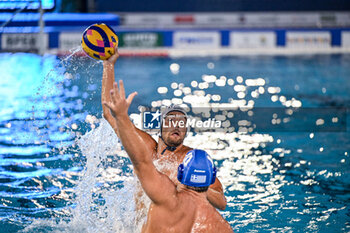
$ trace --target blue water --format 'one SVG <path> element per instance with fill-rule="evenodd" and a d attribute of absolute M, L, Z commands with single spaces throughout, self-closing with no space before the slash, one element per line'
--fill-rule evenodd
<path fill-rule="evenodd" d="M 136 222 L 133 201 L 135 181 L 130 163 L 112 131 L 101 118 L 102 109 L 100 99 L 102 64 L 86 58 L 45 56 L 19 54 L 0 54 L 0 66 L 2 73 L 0 86 L 0 232 L 136 232 L 140 224 Z M 343 128 L 335 132 L 318 130 L 316 125 L 313 130 L 302 125 L 296 130 L 270 130 L 237 133 L 237 128 L 232 133 L 222 134 L 207 132 L 189 136 L 185 142 L 190 146 L 206 149 L 214 158 L 219 169 L 218 175 L 224 186 L 228 204 L 226 211 L 220 211 L 236 232 L 350 232 L 350 164 L 349 159 L 350 149 L 349 116 L 344 121 Z M 131 106 L 130 113 L 138 113 L 138 106 L 149 106 L 153 102 L 164 100 L 183 101 L 196 90 L 201 90 L 206 94 L 216 95 L 221 98 L 207 102 L 226 103 L 237 100 L 254 101 L 253 110 L 268 107 L 285 109 L 286 101 L 291 100 L 301 103 L 301 108 L 320 108 L 331 107 L 350 108 L 350 55 L 320 55 L 315 56 L 257 56 L 235 57 L 181 58 L 119 58 L 116 69 L 117 79 L 124 79 L 126 92 L 138 91 L 138 95 Z M 259 86 L 248 86 L 246 80 L 259 78 L 265 81 Z M 214 75 L 216 80 L 222 78 L 224 85 L 213 82 L 206 82 L 206 75 Z M 184 90 L 184 87 L 191 87 L 190 93 L 178 95 L 174 90 Z M 166 87 L 168 91 L 163 94 L 158 93 L 158 87 Z M 194 81 L 204 86 L 202 90 L 194 85 Z M 300 120 L 290 115 L 291 122 Z M 279 91 L 270 94 L 269 89 Z M 269 118 L 278 120 L 279 116 Z M 259 124 L 258 118 L 253 123 Z"/>

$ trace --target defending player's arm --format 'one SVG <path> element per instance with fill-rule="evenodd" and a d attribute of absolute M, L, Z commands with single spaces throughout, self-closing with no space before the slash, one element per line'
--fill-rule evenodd
<path fill-rule="evenodd" d="M 115 74 L 114 72 L 115 68 L 115 64 L 119 56 L 117 48 L 115 48 L 116 50 L 115 54 L 110 57 L 109 59 L 104 61 L 103 64 L 103 73 L 102 82 L 101 99 L 102 103 L 105 102 L 111 102 L 111 99 L 110 92 L 113 88 L 113 84 L 115 81 Z M 110 110 L 105 106 L 102 104 L 104 118 L 106 119 L 117 134 L 119 136 L 118 134 L 117 127 L 115 119 L 112 115 Z M 134 126 L 137 132 L 143 139 L 146 145 L 153 149 L 157 146 L 155 141 L 150 135 L 143 131 L 138 129 L 133 125 Z M 135 92 L 130 95 L 134 97 L 137 93 Z M 131 102 L 128 102 L 129 106 Z"/>
<path fill-rule="evenodd" d="M 216 208 L 220 209 L 221 210 L 225 210 L 227 203 L 223 190 L 222 185 L 218 178 L 216 178 L 215 183 L 210 186 L 209 187 L 207 194 L 207 198 L 210 203 Z"/>
<path fill-rule="evenodd" d="M 225 210 L 227 203 L 224 193 L 222 185 L 219 179 L 217 177 L 214 183 L 215 184 L 210 185 L 208 190 L 207 193 L 207 198 L 210 203 L 216 208 L 221 210 Z M 194 148 L 187 147 L 186 153 Z"/>
<path fill-rule="evenodd" d="M 103 103 L 115 116 L 116 127 L 121 141 L 134 166 L 134 170 L 140 181 L 142 186 L 146 193 L 155 204 L 168 204 L 175 203 L 176 193 L 176 188 L 174 184 L 167 176 L 159 172 L 158 171 L 153 164 L 152 157 L 153 152 L 150 148 L 145 146 L 143 140 L 130 120 L 127 112 L 134 95 L 129 95 L 127 99 L 125 97 L 125 93 L 123 83 L 122 81 L 119 82 L 120 88 L 119 90 L 117 84 L 114 84 L 113 90 L 111 92 L 111 102 L 105 102 Z"/>

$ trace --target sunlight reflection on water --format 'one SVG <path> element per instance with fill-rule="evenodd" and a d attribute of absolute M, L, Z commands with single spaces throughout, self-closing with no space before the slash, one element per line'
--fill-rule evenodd
<path fill-rule="evenodd" d="M 224 186 L 228 204 L 227 210 L 221 212 L 237 232 L 287 231 L 316 231 L 325 232 L 330 227 L 345 232 L 349 230 L 348 204 L 349 150 L 348 132 L 266 132 L 262 133 L 254 130 L 255 121 L 251 118 L 261 106 L 293 107 L 293 112 L 286 112 L 288 117 L 282 117 L 280 113 L 271 112 L 268 118 L 271 125 L 283 125 L 292 124 L 296 117 L 294 110 L 323 99 L 311 97 L 308 92 L 292 96 L 287 90 L 297 84 L 300 91 L 304 89 L 303 82 L 291 84 L 292 77 L 282 84 L 279 77 L 273 82 L 274 76 L 244 75 L 235 64 L 246 67 L 258 61 L 241 58 L 213 60 L 209 58 L 189 61 L 166 59 L 144 60 L 121 60 L 118 68 L 139 93 L 157 91 L 159 95 L 145 95 L 135 99 L 132 118 L 140 127 L 141 119 L 136 107 L 148 104 L 153 107 L 174 103 L 187 105 L 201 113 L 196 107 L 229 107 L 244 112 L 243 118 L 233 126 L 228 122 L 226 126 L 228 132 L 211 132 L 189 133 L 184 143 L 195 148 L 205 149 L 212 155 L 218 168 L 218 176 Z M 70 57 L 60 63 L 53 56 L 41 57 L 29 54 L 1 54 L 0 69 L 7 71 L 0 82 L 0 98 L 1 102 L 0 119 L 0 183 L 0 219 L 9 228 L 21 229 L 25 227 L 27 232 L 48 231 L 63 232 L 67 231 L 82 232 L 134 232 L 140 229 L 142 221 L 137 224 L 133 196 L 137 189 L 137 181 L 133 177 L 131 164 L 112 130 L 105 121 L 100 119 L 101 109 L 99 98 L 101 68 L 98 63 Z M 146 78 L 154 71 L 163 73 L 168 69 L 170 76 L 160 85 L 145 84 L 137 70 L 126 71 L 125 67 L 130 63 L 137 63 Z M 238 112 L 220 112 L 221 120 L 238 119 Z M 285 58 L 269 60 L 271 69 L 279 69 Z M 341 86 L 332 83 L 324 94 L 341 92 Z M 318 127 L 323 126 L 328 119 L 316 120 L 312 123 Z M 296 66 L 300 64 L 298 59 L 290 58 L 289 62 Z M 14 65 L 22 64 L 23 69 L 13 69 Z M 208 116 L 218 116 L 216 112 L 207 112 Z M 261 66 L 257 64 L 263 74 L 264 59 Z M 191 73 L 184 81 L 183 73 Z M 341 74 L 350 74 L 344 67 Z M 227 72 L 237 69 L 234 75 Z M 200 67 L 210 70 L 204 72 Z M 334 124 L 342 120 L 334 120 Z"/>

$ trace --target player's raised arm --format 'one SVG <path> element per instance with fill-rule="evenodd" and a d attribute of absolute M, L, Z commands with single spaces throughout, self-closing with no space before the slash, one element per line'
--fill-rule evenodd
<path fill-rule="evenodd" d="M 102 103 L 105 102 L 111 102 L 111 99 L 110 92 L 113 88 L 113 84 L 115 81 L 115 64 L 119 56 L 118 50 L 119 49 L 115 48 L 115 54 L 112 55 L 109 59 L 104 61 L 103 64 L 103 73 L 102 82 L 101 99 Z M 106 106 L 102 104 L 103 112 L 103 117 L 107 120 L 118 136 L 117 126 L 114 118 L 111 113 L 111 112 Z M 153 149 L 156 147 L 156 143 L 154 139 L 147 133 L 143 131 L 138 129 L 134 126 L 137 131 L 138 134 L 142 137 L 146 144 L 149 148 Z M 130 95 L 135 97 L 136 93 L 137 92 L 135 92 Z M 132 104 L 128 101 L 128 105 Z"/>
<path fill-rule="evenodd" d="M 104 60 L 103 63 L 103 71 L 102 82 L 101 99 L 102 103 L 107 102 L 107 103 L 111 102 L 111 98 L 110 91 L 113 90 L 113 85 L 115 82 L 115 64 L 118 58 L 119 58 L 119 54 L 116 46 L 115 51 L 115 52 L 108 60 Z M 105 118 L 116 132 L 117 132 L 116 124 L 115 119 L 112 114 L 110 110 L 103 104 L 102 105 L 104 118 Z M 135 92 L 130 95 L 133 98 L 137 93 Z M 129 106 L 131 102 L 128 102 L 128 106 Z"/>
<path fill-rule="evenodd" d="M 125 92 L 123 82 L 119 80 L 119 86 L 115 83 L 110 93 L 111 97 L 111 102 L 102 102 L 114 115 L 119 137 L 122 143 L 134 166 L 134 170 L 140 181 L 142 186 L 146 193 L 155 204 L 172 205 L 176 202 L 176 188 L 174 183 L 165 175 L 159 172 L 158 171 L 153 164 L 152 157 L 153 152 L 149 147 L 145 146 L 144 141 L 135 128 L 129 118 L 128 113 L 128 109 L 131 102 L 135 95 L 130 95 L 125 99 Z"/>
<path fill-rule="evenodd" d="M 111 102 L 110 92 L 113 88 L 113 84 L 115 81 L 115 75 L 114 71 L 115 67 L 115 64 L 119 56 L 119 54 L 117 48 L 115 48 L 115 54 L 111 56 L 108 60 L 103 61 L 103 71 L 102 82 L 101 99 L 102 103 L 105 102 Z M 110 111 L 106 106 L 102 104 L 104 118 L 105 118 L 116 132 L 116 124 L 115 120 Z"/>

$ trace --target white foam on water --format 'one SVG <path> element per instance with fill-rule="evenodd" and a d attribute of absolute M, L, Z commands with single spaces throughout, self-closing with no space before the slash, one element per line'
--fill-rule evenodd
<path fill-rule="evenodd" d="M 67 207 L 64 212 L 67 217 L 57 216 L 60 218 L 45 220 L 39 219 L 35 219 L 33 223 L 24 230 L 26 232 L 35 232 L 41 229 L 52 232 L 82 232 L 125 233 L 140 232 L 145 219 L 145 213 L 140 214 L 136 212 L 134 198 L 140 187 L 137 179 L 131 174 L 122 171 L 121 167 L 117 168 L 106 167 L 105 163 L 109 158 L 110 155 L 114 155 L 116 159 L 124 157 L 121 147 L 117 137 L 112 129 L 106 121 L 102 119 L 99 126 L 87 133 L 77 140 L 77 144 L 86 160 L 86 164 L 83 171 L 80 174 L 80 178 L 74 190 L 75 197 L 73 201 L 73 207 Z M 148 209 L 149 201 L 143 194 L 140 199 Z M 119 154 L 123 154 L 119 158 Z"/>
<path fill-rule="evenodd" d="M 97 128 L 89 132 L 80 138 L 77 143 L 83 154 L 87 159 L 85 168 L 81 177 L 82 177 L 76 188 L 76 193 L 77 197 L 75 202 L 76 206 L 73 210 L 72 214 L 73 216 L 71 223 L 74 226 L 84 226 L 84 231 L 87 232 L 109 232 L 119 230 L 125 230 L 120 228 L 127 228 L 130 223 L 126 222 L 120 226 L 116 226 L 116 223 L 121 223 L 122 217 L 133 210 L 132 201 L 127 201 L 133 198 L 129 189 L 132 188 L 127 185 L 122 189 L 106 191 L 103 187 L 103 179 L 102 172 L 104 168 L 102 164 L 107 158 L 113 148 L 120 148 L 118 140 L 114 133 L 106 121 L 102 121 L 100 127 Z M 114 204 L 118 203 L 120 208 L 125 209 L 125 211 L 119 211 Z M 98 199 L 106 201 L 104 204 L 99 203 Z M 131 218 L 125 218 L 126 221 Z M 119 201 L 122 196 L 123 200 Z M 130 206 L 126 204 L 130 202 Z M 114 211 L 110 211 L 112 208 Z"/>

